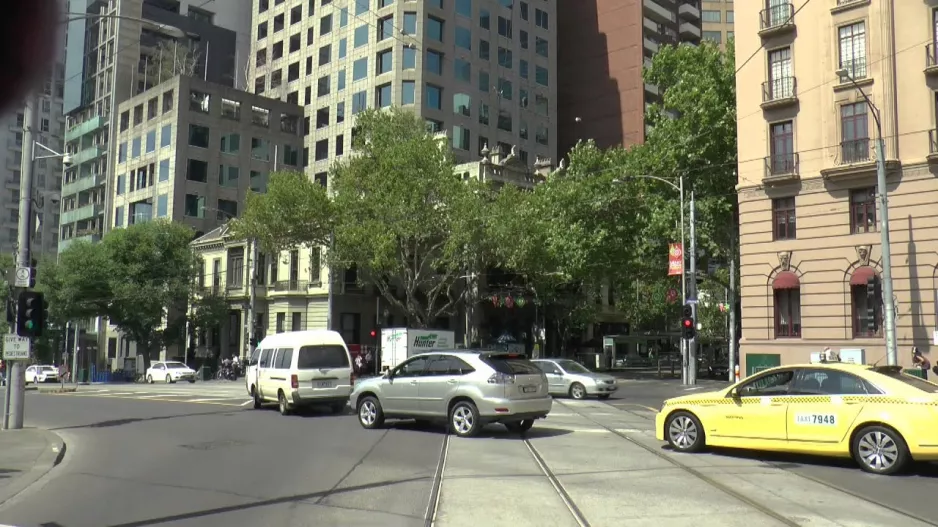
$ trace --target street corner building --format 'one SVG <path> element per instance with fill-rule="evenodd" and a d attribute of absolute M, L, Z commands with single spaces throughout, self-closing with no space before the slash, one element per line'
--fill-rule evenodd
<path fill-rule="evenodd" d="M 770 366 L 809 361 L 811 354 L 829 346 L 835 350 L 856 350 L 866 363 L 885 362 L 883 272 L 881 232 L 882 211 L 877 196 L 877 138 L 883 137 L 894 295 L 889 301 L 895 305 L 899 365 L 910 366 L 913 345 L 929 356 L 938 352 L 932 337 L 936 327 L 936 270 L 938 266 L 938 220 L 933 206 L 938 199 L 938 136 L 935 119 L 938 112 L 938 62 L 934 43 L 938 34 L 938 10 L 927 2 L 895 2 L 883 0 L 766 0 L 736 2 L 734 24 L 737 53 L 738 169 L 742 329 L 740 347 L 741 370 L 746 376 Z"/>

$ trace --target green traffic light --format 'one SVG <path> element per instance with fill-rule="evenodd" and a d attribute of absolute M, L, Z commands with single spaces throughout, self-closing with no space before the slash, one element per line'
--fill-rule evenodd
<path fill-rule="evenodd" d="M 25 327 L 28 329 L 33 329 L 34 325 L 32 321 L 26 321 L 25 323 Z"/>

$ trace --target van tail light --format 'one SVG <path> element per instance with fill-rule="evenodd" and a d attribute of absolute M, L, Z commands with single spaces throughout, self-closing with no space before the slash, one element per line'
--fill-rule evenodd
<path fill-rule="evenodd" d="M 295 375 L 291 375 L 291 386 L 294 390 L 299 388 L 298 376 L 294 374 Z"/>
<path fill-rule="evenodd" d="M 355 374 L 351 372 L 350 377 L 350 386 L 354 386 L 357 378 Z"/>
<path fill-rule="evenodd" d="M 503 385 L 514 384 L 515 380 L 514 375 L 501 373 L 495 373 L 486 381 L 490 384 L 501 384 Z"/>

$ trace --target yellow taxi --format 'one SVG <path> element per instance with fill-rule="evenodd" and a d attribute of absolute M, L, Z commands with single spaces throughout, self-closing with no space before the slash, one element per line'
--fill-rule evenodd
<path fill-rule="evenodd" d="M 901 471 L 909 462 L 938 460 L 938 385 L 905 373 L 897 366 L 873 366 L 839 362 L 836 355 L 828 355 L 824 361 L 805 365 L 782 366 L 762 371 L 728 388 L 713 392 L 695 394 L 666 400 L 656 418 L 656 437 L 680 452 L 697 452 L 707 446 L 852 458 L 866 471 L 877 474 L 891 474 Z"/>

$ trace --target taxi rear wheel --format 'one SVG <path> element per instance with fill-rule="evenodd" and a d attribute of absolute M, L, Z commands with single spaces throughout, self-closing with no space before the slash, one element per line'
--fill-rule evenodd
<path fill-rule="evenodd" d="M 852 447 L 853 457 L 864 471 L 876 474 L 885 475 L 895 474 L 905 468 L 909 461 L 908 448 L 903 438 L 896 431 L 882 426 L 875 425 L 866 427 L 858 431 L 853 438 Z"/>
<path fill-rule="evenodd" d="M 684 452 L 693 453 L 701 451 L 705 445 L 705 436 L 702 425 L 697 417 L 688 412 L 683 411 L 679 411 L 670 415 L 667 419 L 665 425 L 665 436 L 670 446 L 680 452 Z"/>

